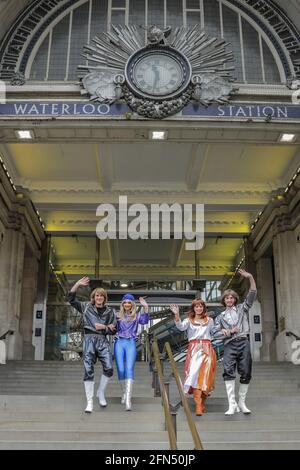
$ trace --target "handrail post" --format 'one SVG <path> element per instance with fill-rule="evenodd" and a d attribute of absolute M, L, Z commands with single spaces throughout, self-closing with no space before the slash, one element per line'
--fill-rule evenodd
<path fill-rule="evenodd" d="M 156 366 L 153 369 L 153 380 L 154 396 L 157 397 L 161 396 L 160 388 L 159 383 L 158 372 Z"/>
<path fill-rule="evenodd" d="M 158 384 L 160 393 L 154 396 L 160 395 L 162 399 L 162 405 L 164 409 L 165 417 L 166 429 L 168 433 L 170 449 L 173 450 L 177 450 L 177 442 L 175 432 L 173 425 L 173 421 L 172 416 L 170 410 L 170 406 L 167 395 L 165 384 L 165 379 L 162 371 L 160 354 L 157 342 L 154 342 L 152 348 L 154 359 L 155 366 L 155 370 L 156 374 L 155 373 L 153 380 L 156 386 Z M 155 379 L 155 374 L 157 377 Z M 154 393 L 156 394 L 156 389 Z"/>
<path fill-rule="evenodd" d="M 177 441 L 177 412 L 173 410 L 170 410 L 172 418 L 173 426 L 176 438 Z"/>
<path fill-rule="evenodd" d="M 195 424 L 192 417 L 190 408 L 186 397 L 184 394 L 181 379 L 178 373 L 175 361 L 172 352 L 171 348 L 169 343 L 167 342 L 164 347 L 168 355 L 169 359 L 172 369 L 177 385 L 181 398 L 183 407 L 188 421 L 189 426 L 195 446 L 195 450 L 203 450 L 202 442 L 200 438 Z M 176 412 L 174 417 L 173 412 L 171 414 L 172 418 L 175 422 L 173 420 L 174 426 L 172 427 L 176 426 Z"/>
<path fill-rule="evenodd" d="M 165 381 L 164 383 L 165 387 L 168 400 L 169 401 L 170 401 L 169 392 L 169 387 L 170 383 L 169 381 Z"/>

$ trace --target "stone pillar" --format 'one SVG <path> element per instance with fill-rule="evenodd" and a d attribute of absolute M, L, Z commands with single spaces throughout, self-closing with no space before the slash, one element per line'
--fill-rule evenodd
<path fill-rule="evenodd" d="M 49 265 L 50 243 L 50 237 L 43 239 L 41 251 L 41 257 L 38 268 L 37 285 L 37 293 L 33 309 L 33 331 L 32 342 L 35 348 L 35 360 L 44 360 L 46 328 L 46 317 L 49 276 Z"/>
<path fill-rule="evenodd" d="M 21 299 L 20 329 L 23 340 L 23 351 L 22 360 L 30 360 L 34 359 L 34 347 L 32 343 L 33 321 L 33 308 L 36 296 L 37 277 L 38 269 L 38 260 L 27 246 L 25 252 L 23 272 L 22 292 Z"/>
<path fill-rule="evenodd" d="M 257 274 L 258 297 L 261 303 L 262 321 L 262 338 L 261 359 L 263 361 L 276 361 L 275 344 L 276 328 L 275 309 L 276 309 L 273 277 L 272 258 L 260 258 L 257 262 L 256 268 Z"/>
<path fill-rule="evenodd" d="M 19 331 L 20 308 L 21 296 L 21 289 L 23 273 L 23 265 L 25 242 L 25 238 L 23 232 L 7 228 L 2 231 L 3 235 L 0 252 L 0 312 L 1 332 L 4 333 L 9 329 L 14 330 L 14 334 L 7 337 L 7 355 L 8 359 L 22 359 L 22 337 Z"/>
<path fill-rule="evenodd" d="M 294 338 L 286 336 L 286 332 L 291 331 L 300 337 L 300 319 L 299 310 L 300 300 L 299 277 L 300 255 L 300 244 L 298 241 L 300 226 L 295 230 L 277 234 L 273 241 L 275 266 L 276 289 L 279 323 L 279 334 L 276 339 L 277 358 L 281 361 L 290 361 L 292 352 L 291 344 L 293 343 Z"/>

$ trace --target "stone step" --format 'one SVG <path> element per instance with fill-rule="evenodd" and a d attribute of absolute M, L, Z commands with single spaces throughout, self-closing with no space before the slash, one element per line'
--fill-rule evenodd
<path fill-rule="evenodd" d="M 37 411 L 0 411 L 0 426 L 4 427 L 6 423 L 9 424 L 14 422 L 23 425 L 22 423 L 29 423 L 33 424 L 46 423 L 57 425 L 64 424 L 69 424 L 73 426 L 81 425 L 86 423 L 90 426 L 103 426 L 104 423 L 109 423 L 126 424 L 128 428 L 128 422 L 134 425 L 138 423 L 150 423 L 149 418 L 149 412 L 144 410 L 140 411 L 137 410 L 134 403 L 130 413 L 124 411 L 124 405 L 120 405 L 119 407 L 108 407 L 105 410 L 95 406 L 93 413 L 89 414 L 85 413 L 83 409 L 78 410 L 76 413 L 68 411 L 69 412 Z M 164 423 L 164 416 L 161 406 L 157 410 L 151 410 L 151 417 L 154 423 Z"/>
<path fill-rule="evenodd" d="M 254 430 L 238 431 L 231 429 L 233 430 L 224 430 L 206 431 L 202 430 L 200 437 L 202 441 L 209 442 L 228 442 L 232 440 L 234 442 L 263 441 L 261 442 L 272 441 L 280 441 L 281 438 L 284 441 L 300 441 L 300 430 L 269 430 L 271 429 L 263 430 Z M 177 435 L 178 441 L 182 442 L 186 442 L 187 433 L 182 431 L 178 431 Z M 1 437 L 1 431 L 0 434 Z"/>
<path fill-rule="evenodd" d="M 248 432 L 249 428 L 251 428 L 251 431 L 259 431 L 274 430 L 274 432 L 291 431 L 296 431 L 300 432 L 300 415 L 298 418 L 298 422 L 292 422 L 288 419 L 283 422 L 278 419 L 270 421 L 262 420 L 262 419 L 254 421 L 249 422 L 249 420 L 241 421 L 234 421 L 234 422 L 230 419 L 226 421 L 222 421 L 221 419 L 215 421 L 205 422 L 202 421 L 201 417 L 197 417 L 195 420 L 198 431 L 202 437 L 202 432 L 209 431 L 213 432 L 217 429 L 219 431 L 231 431 Z M 189 431 L 188 423 L 178 417 L 177 422 L 177 430 L 187 432 Z"/>
<path fill-rule="evenodd" d="M 296 410 L 292 413 L 286 413 L 285 411 L 281 410 L 274 413 L 270 413 L 266 410 L 261 410 L 257 414 L 255 410 L 249 415 L 245 415 L 242 413 L 236 413 L 231 416 L 225 416 L 225 412 L 227 408 L 217 412 L 209 409 L 208 412 L 199 417 L 194 416 L 195 423 L 206 425 L 210 423 L 217 428 L 219 422 L 233 426 L 236 424 L 241 422 L 250 427 L 256 423 L 274 423 L 274 425 L 278 423 L 284 425 L 285 423 L 298 424 L 300 421 L 300 410 L 298 406 L 298 411 Z M 185 415 L 182 409 L 180 409 L 177 419 L 185 425 L 186 424 Z M 192 412 L 194 412 L 194 406 L 191 405 Z"/>
<path fill-rule="evenodd" d="M 24 396 L 2 395 L 0 398 L 0 412 L 8 411 L 12 412 L 21 411 L 34 411 L 34 412 L 47 410 L 47 412 L 80 412 L 86 407 L 86 402 L 83 396 L 76 396 L 68 397 L 55 395 L 50 397 L 48 396 Z M 132 401 L 135 411 L 162 411 L 161 398 L 134 397 Z M 98 407 L 100 413 L 105 413 L 111 410 L 119 412 L 122 406 L 119 398 L 107 398 L 108 402 L 108 406 L 105 408 L 100 408 L 95 398 L 94 400 L 94 405 L 96 410 Z"/>
<path fill-rule="evenodd" d="M 205 450 L 216 450 L 220 451 L 241 450 L 282 450 L 300 450 L 300 441 L 295 440 L 285 441 L 280 439 L 276 441 L 261 441 L 257 440 L 245 442 L 237 441 L 238 442 L 228 441 L 225 442 L 213 441 L 206 442 L 208 441 L 203 440 L 202 444 Z M 178 441 L 178 450 L 193 450 L 194 446 L 184 441 L 182 442 Z"/>
<path fill-rule="evenodd" d="M 24 440 L 17 442 L 8 441 L 4 440 L 0 441 L 0 450 L 68 450 L 72 451 L 79 450 L 111 450 L 115 451 L 128 450 L 170 450 L 168 438 L 165 434 L 164 439 L 158 442 L 154 441 L 142 442 L 138 441 L 134 443 L 131 442 L 127 442 L 125 437 L 123 442 L 118 442 L 117 447 L 115 441 L 102 443 L 98 441 L 91 442 L 82 442 L 62 440 L 60 441 L 43 441 L 37 440 L 33 442 Z"/>
<path fill-rule="evenodd" d="M 34 431 L 27 429 L 26 431 L 14 430 L 8 430 L 4 431 L 0 430 L 0 441 L 9 441 L 13 442 L 20 441 L 35 441 L 37 440 L 46 442 L 66 440 L 76 442 L 94 442 L 98 441 L 99 443 L 114 442 L 116 447 L 121 443 L 125 442 L 130 443 L 134 446 L 138 442 L 146 442 L 144 443 L 154 442 L 158 443 L 167 439 L 167 431 L 161 431 L 149 432 L 142 428 L 139 432 L 131 432 L 128 428 L 126 432 L 112 432 L 108 429 L 102 430 L 102 432 L 82 431 L 70 431 L 66 432 L 53 430 L 40 430 Z"/>

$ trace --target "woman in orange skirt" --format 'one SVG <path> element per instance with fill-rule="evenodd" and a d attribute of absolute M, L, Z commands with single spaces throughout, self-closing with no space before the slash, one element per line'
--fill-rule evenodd
<path fill-rule="evenodd" d="M 212 335 L 214 324 L 213 320 L 208 317 L 206 305 L 204 301 L 196 298 L 192 303 L 187 318 L 181 321 L 179 314 L 179 309 L 177 305 L 171 305 L 170 308 L 175 315 L 175 325 L 181 331 L 187 331 L 189 343 L 185 365 L 185 373 L 184 392 L 193 394 L 196 407 L 195 410 L 197 416 L 202 415 L 206 410 L 204 403 L 207 397 L 214 388 L 216 365 L 216 355 L 211 343 Z"/>

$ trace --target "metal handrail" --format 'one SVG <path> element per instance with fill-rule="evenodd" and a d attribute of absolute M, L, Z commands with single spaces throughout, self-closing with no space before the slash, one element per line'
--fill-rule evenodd
<path fill-rule="evenodd" d="M 182 404 L 187 420 L 190 431 L 191 432 L 195 447 L 195 450 L 203 450 L 203 446 L 195 424 L 192 415 L 188 401 L 184 393 L 181 379 L 179 374 L 177 368 L 173 355 L 169 342 L 164 344 L 164 349 L 166 350 L 168 357 L 172 370 L 173 375 L 176 381 L 177 387 L 180 394 Z"/>
<path fill-rule="evenodd" d="M 160 355 L 158 346 L 157 342 L 154 342 L 152 348 L 154 359 L 155 364 L 159 379 L 160 388 L 165 416 L 167 432 L 168 432 L 169 442 L 171 450 L 177 450 L 177 441 L 172 419 L 170 411 L 169 401 L 167 393 L 165 384 L 165 380 L 163 372 L 159 355 Z"/>
<path fill-rule="evenodd" d="M 172 375 L 174 376 L 180 396 L 182 405 L 185 413 L 194 444 L 196 450 L 203 450 L 203 446 L 195 424 L 193 420 L 192 414 L 189 406 L 188 401 L 184 393 L 181 379 L 179 374 L 177 368 L 169 342 L 165 343 L 162 353 L 159 352 L 158 343 L 156 338 L 151 347 L 149 339 L 149 336 L 147 336 L 146 341 L 148 342 L 148 346 L 150 353 L 149 361 L 151 370 L 152 366 L 152 356 L 154 356 L 154 361 L 157 372 L 159 376 L 159 382 L 164 384 L 165 382 L 162 370 L 161 360 L 160 358 L 165 349 L 168 358 L 171 365 L 172 371 Z M 157 363 L 157 358 L 153 355 L 156 354 L 158 358 L 159 362 L 159 366 L 162 374 L 162 383 Z M 168 394 L 167 392 L 168 410 L 170 406 L 169 403 Z M 155 379 L 152 384 L 155 389 Z M 166 391 L 165 386 L 164 389 Z M 176 437 L 176 430 L 175 435 Z"/>
<path fill-rule="evenodd" d="M 11 335 L 14 334 L 14 330 L 8 329 L 10 330 L 7 330 L 2 336 L 1 334 L 0 340 L 4 340 L 5 339 L 7 335 Z"/>
<path fill-rule="evenodd" d="M 294 333 L 290 331 L 287 331 L 286 334 L 286 336 L 293 336 L 296 340 L 300 340 L 300 337 L 298 336 Z"/>

